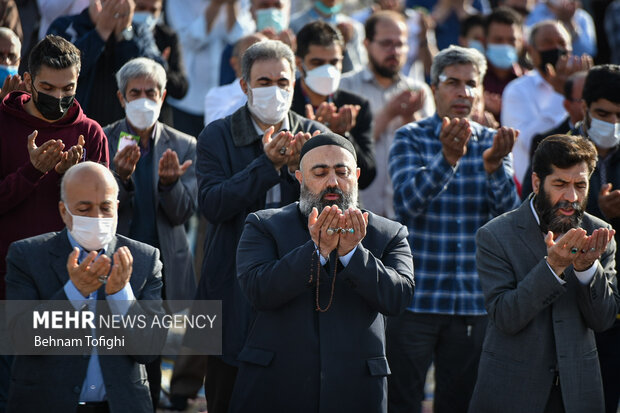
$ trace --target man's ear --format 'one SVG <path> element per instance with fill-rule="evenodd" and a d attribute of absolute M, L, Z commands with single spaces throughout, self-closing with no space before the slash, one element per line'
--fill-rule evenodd
<path fill-rule="evenodd" d="M 356 179 L 359 180 L 360 175 L 361 171 L 362 170 L 358 167 L 357 169 L 356 167 Z"/>
<path fill-rule="evenodd" d="M 538 195 L 540 187 L 541 181 L 541 180 L 535 172 L 532 172 L 531 178 L 532 182 L 533 193 L 537 195 Z"/>
<path fill-rule="evenodd" d="M 72 222 L 71 218 L 68 213 L 67 209 L 63 201 L 59 201 L 59 211 L 62 219 L 66 227 L 70 230 L 72 229 Z"/>
<path fill-rule="evenodd" d="M 122 108 L 124 109 L 125 107 L 125 101 L 122 94 L 121 94 L 120 90 L 117 90 L 117 97 Z"/>
<path fill-rule="evenodd" d="M 295 176 L 299 183 L 302 184 L 302 177 L 303 179 L 302 172 L 300 170 L 296 170 L 295 172 Z"/>
<path fill-rule="evenodd" d="M 248 93 L 248 86 L 246 82 L 243 78 L 239 78 L 241 79 L 239 80 L 242 91 L 247 95 Z"/>
<path fill-rule="evenodd" d="M 25 84 L 26 90 L 28 93 L 32 94 L 32 82 L 33 80 L 29 72 L 24 72 L 23 76 L 23 80 Z"/>
<path fill-rule="evenodd" d="M 303 60 L 298 56 L 295 57 L 295 59 L 297 68 L 302 74 L 303 72 Z"/>

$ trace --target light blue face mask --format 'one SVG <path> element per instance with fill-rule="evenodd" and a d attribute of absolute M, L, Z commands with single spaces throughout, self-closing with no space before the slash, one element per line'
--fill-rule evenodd
<path fill-rule="evenodd" d="M 138 24 L 144 25 L 150 30 L 152 31 L 157 23 L 158 20 L 153 16 L 153 14 L 147 11 L 135 11 L 133 17 L 132 22 Z"/>
<path fill-rule="evenodd" d="M 286 21 L 284 13 L 281 9 L 273 8 L 269 8 L 265 9 L 260 9 L 256 11 L 256 17 L 257 31 L 261 31 L 265 29 L 269 28 L 273 29 L 276 33 L 279 33 L 286 29 Z"/>
<path fill-rule="evenodd" d="M 331 7 L 328 7 L 324 5 L 321 1 L 315 1 L 314 4 L 315 8 L 319 10 L 322 13 L 326 15 L 331 15 L 339 13 L 342 9 L 343 5 L 342 2 Z"/>
<path fill-rule="evenodd" d="M 11 75 L 17 75 L 18 73 L 18 67 L 16 66 L 12 66 L 0 65 L 0 87 L 2 87 L 2 84 L 6 78 L 7 77 Z"/>
<path fill-rule="evenodd" d="M 468 41 L 468 47 L 477 50 L 484 55 L 485 53 L 485 49 L 481 42 L 477 41 L 479 40 L 472 39 Z"/>
<path fill-rule="evenodd" d="M 500 69 L 507 69 L 511 68 L 518 58 L 516 49 L 512 45 L 504 44 L 489 44 L 486 51 L 486 55 L 490 63 L 494 66 Z"/>

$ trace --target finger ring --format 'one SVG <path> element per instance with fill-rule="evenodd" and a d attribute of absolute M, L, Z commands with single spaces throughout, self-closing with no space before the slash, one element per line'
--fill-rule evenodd
<path fill-rule="evenodd" d="M 354 228 L 350 228 L 346 230 L 350 233 L 354 233 L 355 232 Z"/>
<path fill-rule="evenodd" d="M 593 252 L 597 250 L 595 249 L 597 248 L 593 247 L 591 249 L 590 247 L 590 252 Z"/>
<path fill-rule="evenodd" d="M 400 105 L 402 109 L 405 109 L 409 106 L 405 103 L 401 103 L 401 105 Z"/>
<path fill-rule="evenodd" d="M 574 247 L 572 247 L 570 251 L 571 254 L 576 254 L 578 252 L 578 248 Z"/>
<path fill-rule="evenodd" d="M 454 140 L 452 141 L 456 142 L 460 142 L 460 138 L 456 137 L 452 139 Z"/>
<path fill-rule="evenodd" d="M 338 229 L 332 228 L 328 228 L 326 231 L 327 235 L 333 235 L 337 230 Z"/>
<path fill-rule="evenodd" d="M 108 277 L 103 275 L 102 275 L 98 277 L 98 281 L 104 284 L 108 283 L 107 282 Z"/>
<path fill-rule="evenodd" d="M 118 19 L 120 16 L 120 15 L 118 12 L 114 14 L 114 19 Z"/>
<path fill-rule="evenodd" d="M 287 151 L 287 147 L 286 146 L 282 146 L 284 147 L 281 147 L 279 151 L 280 155 L 285 155 Z"/>

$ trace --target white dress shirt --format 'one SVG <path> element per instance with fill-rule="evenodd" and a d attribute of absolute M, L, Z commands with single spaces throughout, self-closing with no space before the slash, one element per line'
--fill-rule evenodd
<path fill-rule="evenodd" d="M 562 105 L 564 97 L 556 92 L 553 88 L 541 75 L 537 70 L 533 70 L 510 82 L 503 91 L 502 98 L 501 125 L 519 130 L 519 135 L 513 149 L 515 175 L 520 182 L 524 182 L 526 172 L 530 163 L 530 148 L 532 139 L 536 134 L 545 132 L 560 124 L 568 114 Z"/>
<path fill-rule="evenodd" d="M 210 89 L 205 97 L 204 104 L 205 111 L 204 118 L 206 126 L 213 121 L 227 116 L 233 113 L 247 102 L 247 97 L 241 88 L 239 81 L 241 79 L 237 78 L 233 82 L 226 85 L 218 86 Z"/>

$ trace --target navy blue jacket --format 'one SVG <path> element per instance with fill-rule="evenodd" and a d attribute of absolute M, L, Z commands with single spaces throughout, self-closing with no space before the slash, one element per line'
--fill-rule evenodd
<path fill-rule="evenodd" d="M 247 329 L 252 317 L 250 306 L 241 293 L 236 277 L 235 264 L 237 247 L 247 215 L 252 212 L 264 209 L 267 191 L 276 184 L 281 184 L 281 207 L 299 199 L 299 184 L 285 166 L 278 172 L 263 151 L 262 136 L 256 133 L 246 104 L 231 115 L 210 123 L 198 136 L 196 173 L 198 181 L 198 197 L 199 209 L 208 222 L 204 251 L 202 273 L 197 292 L 197 299 L 222 300 L 223 324 L 223 361 L 236 366 L 236 358 L 244 343 Z M 302 131 L 311 133 L 317 130 L 326 131 L 327 127 L 288 111 L 289 128 L 293 134 Z"/>

